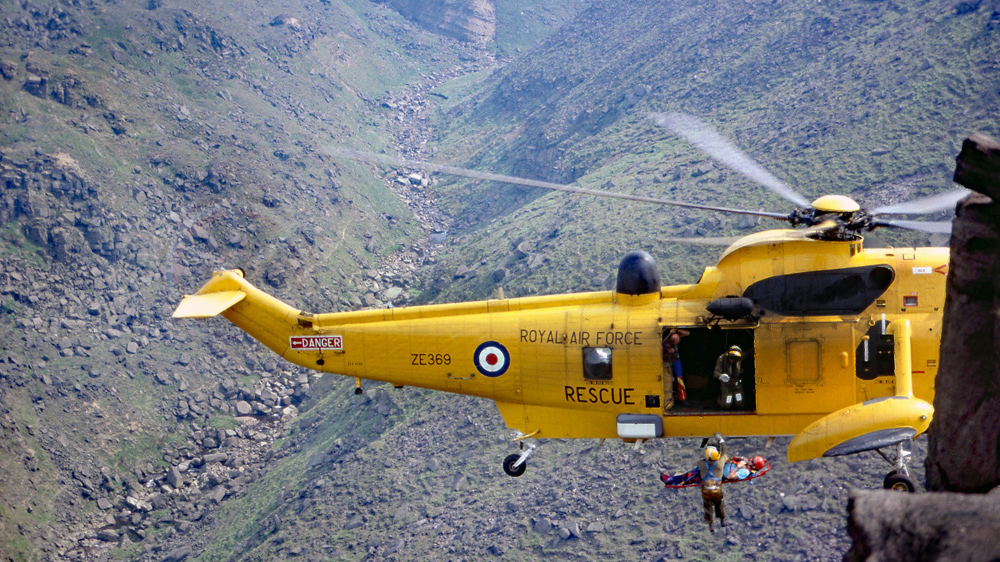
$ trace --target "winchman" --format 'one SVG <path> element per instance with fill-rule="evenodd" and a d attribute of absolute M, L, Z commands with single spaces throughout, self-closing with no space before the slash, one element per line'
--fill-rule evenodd
<path fill-rule="evenodd" d="M 744 408 L 744 396 L 742 380 L 742 349 L 735 345 L 730 348 L 717 359 L 713 377 L 720 381 L 721 393 L 719 399 L 719 404 L 723 409 L 740 408 Z"/>
<path fill-rule="evenodd" d="M 698 470 L 701 481 L 701 492 L 703 500 L 705 521 L 709 526 L 711 532 L 715 532 L 713 515 L 718 518 L 722 527 L 726 527 L 723 499 L 722 482 L 724 475 L 724 468 L 729 458 L 725 451 L 724 438 L 717 432 L 715 436 L 718 445 L 704 447 L 704 459 L 698 463 Z"/>

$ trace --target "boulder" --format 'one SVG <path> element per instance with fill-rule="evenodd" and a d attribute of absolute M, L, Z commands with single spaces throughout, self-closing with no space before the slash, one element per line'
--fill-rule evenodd
<path fill-rule="evenodd" d="M 185 560 L 193 554 L 191 547 L 187 546 L 180 546 L 166 552 L 160 562 L 181 562 Z"/>
<path fill-rule="evenodd" d="M 966 562 L 993 561 L 1000 557 L 1000 547 L 996 540 L 997 529 L 1000 529 L 1000 491 L 985 495 L 945 493 L 911 494 L 888 491 L 866 491 L 856 490 L 851 492 L 848 505 L 849 516 L 848 531 L 855 543 L 843 558 L 844 562 L 934 561 L 961 560 Z"/>
<path fill-rule="evenodd" d="M 6 60 L 0 60 L 0 75 L 6 80 L 13 80 L 16 76 L 18 67 L 16 63 Z"/>
<path fill-rule="evenodd" d="M 169 469 L 167 473 L 167 481 L 172 488 L 178 489 L 183 483 L 183 478 L 180 471 L 178 467 L 174 466 Z"/>
<path fill-rule="evenodd" d="M 534 521 L 533 528 L 534 532 L 541 534 L 547 534 L 551 532 L 553 528 L 552 523 L 547 519 L 541 518 Z"/>
<path fill-rule="evenodd" d="M 134 511 L 148 512 L 153 510 L 152 505 L 149 503 L 129 495 L 126 499 L 126 504 Z"/>
<path fill-rule="evenodd" d="M 228 455 L 225 453 L 209 453 L 211 454 L 206 454 L 203 458 L 204 463 L 206 464 L 214 462 L 218 462 L 220 463 L 224 462 L 228 459 Z"/>

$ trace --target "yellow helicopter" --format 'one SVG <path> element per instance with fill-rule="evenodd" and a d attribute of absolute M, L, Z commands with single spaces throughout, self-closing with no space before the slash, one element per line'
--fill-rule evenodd
<path fill-rule="evenodd" d="M 219 271 L 195 294 L 184 297 L 172 316 L 176 318 L 208 318 L 219 314 L 290 362 L 310 369 L 357 378 L 359 391 L 362 378 L 492 399 L 522 448 L 502 461 L 503 470 L 511 476 L 523 475 L 537 438 L 619 438 L 630 442 L 669 437 L 794 435 L 787 452 L 789 462 L 875 450 L 895 467 L 885 478 L 884 487 L 912 491 L 915 486 L 907 471 L 908 443 L 924 432 L 930 423 L 949 255 L 947 248 L 864 248 L 862 233 L 882 226 L 947 233 L 950 223 L 886 220 L 881 215 L 935 212 L 955 204 L 965 190 L 866 212 L 850 198 L 831 194 L 809 203 L 696 119 L 682 114 L 656 114 L 652 119 L 799 206 L 790 214 L 737 210 L 616 194 L 341 150 L 340 156 L 555 189 L 781 219 L 806 228 L 770 230 L 739 238 L 695 284 L 661 286 L 653 259 L 644 252 L 631 252 L 621 260 L 615 290 L 320 314 L 295 309 L 251 285 L 240 270 Z M 735 345 L 741 368 L 719 374 L 716 367 L 725 363 Z M 674 382 L 682 369 L 684 386 Z"/>

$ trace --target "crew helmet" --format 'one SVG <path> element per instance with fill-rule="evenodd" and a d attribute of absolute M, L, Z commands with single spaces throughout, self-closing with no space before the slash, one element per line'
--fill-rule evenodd
<path fill-rule="evenodd" d="M 731 359 L 736 359 L 738 360 L 742 358 L 742 351 L 739 346 L 733 345 L 735 346 L 730 347 L 727 353 L 727 357 Z"/>
<path fill-rule="evenodd" d="M 751 465 L 754 470 L 760 470 L 765 467 L 766 462 L 764 458 L 758 455 L 753 457 Z"/>
<path fill-rule="evenodd" d="M 705 447 L 705 460 L 712 462 L 719 460 L 720 456 L 720 452 L 716 447 L 712 446 Z"/>

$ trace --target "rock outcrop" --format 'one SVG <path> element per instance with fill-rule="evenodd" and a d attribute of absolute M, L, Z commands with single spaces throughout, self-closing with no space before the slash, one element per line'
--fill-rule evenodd
<path fill-rule="evenodd" d="M 995 538 L 996 530 L 1000 528 L 1000 491 L 987 494 L 909 494 L 887 491 L 853 491 L 850 497 L 848 531 L 854 542 L 852 548 L 845 554 L 844 562 L 856 562 L 876 560 L 885 561 L 895 560 L 911 562 L 928 561 L 993 561 L 1000 557 L 1000 547 Z"/>
<path fill-rule="evenodd" d="M 950 245 L 951 254 L 941 340 L 940 367 L 935 383 L 935 416 L 930 429 L 926 463 L 928 489 L 942 493 L 914 495 L 891 492 L 853 492 L 849 501 L 849 533 L 854 542 L 843 561 L 991 561 L 1000 559 L 1000 545 L 994 536 L 1000 527 L 1000 380 L 1000 318 L 996 315 L 1000 305 L 1000 207 L 989 196 L 1000 197 L 1000 145 L 981 134 L 967 139 L 957 160 L 955 181 L 976 191 L 958 204 Z"/>
<path fill-rule="evenodd" d="M 955 181 L 978 192 L 959 203 L 951 237 L 951 259 L 941 340 L 940 367 L 935 386 L 935 417 L 929 432 L 929 448 L 926 464 L 928 489 L 968 493 L 988 491 L 1000 484 L 1000 347 L 1000 318 L 996 315 L 1000 305 L 1000 207 L 989 196 L 1000 197 L 1000 145 L 983 135 L 976 135 L 967 139 L 957 160 Z"/>
<path fill-rule="evenodd" d="M 438 0 L 385 0 L 385 4 L 427 29 L 433 32 L 466 42 L 482 46 L 495 38 L 497 24 L 495 7 L 492 0 L 463 0 L 442 2 Z"/>

